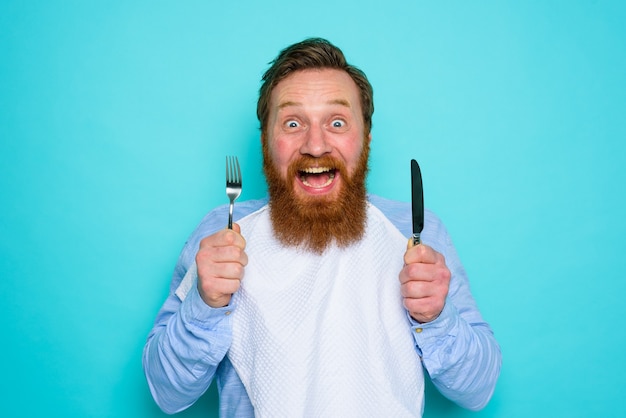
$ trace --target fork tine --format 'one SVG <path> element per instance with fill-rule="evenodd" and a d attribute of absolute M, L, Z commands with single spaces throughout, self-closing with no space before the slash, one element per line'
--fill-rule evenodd
<path fill-rule="evenodd" d="M 227 183 L 232 183 L 233 181 L 234 174 L 233 161 L 233 157 L 231 156 L 227 156 L 226 159 L 226 179 Z"/>
<path fill-rule="evenodd" d="M 234 160 L 235 158 L 236 177 L 236 178 L 235 182 L 239 184 L 240 186 L 242 183 L 242 177 L 239 162 L 238 164 L 238 159 L 235 155 Z"/>

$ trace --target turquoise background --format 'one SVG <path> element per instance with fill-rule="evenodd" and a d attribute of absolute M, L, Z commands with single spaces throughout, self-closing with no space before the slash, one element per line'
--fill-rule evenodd
<path fill-rule="evenodd" d="M 343 48 L 349 60 L 365 70 L 375 88 L 375 104 L 370 191 L 387 197 L 409 201 L 409 158 L 418 158 L 424 174 L 426 204 L 446 222 L 469 273 L 475 298 L 503 348 L 504 366 L 492 403 L 478 414 L 462 411 L 428 387 L 425 417 L 626 417 L 625 302 L 626 285 L 624 171 L 626 159 L 626 2 L 616 1 L 327 1 L 305 2 L 113 1 L 3 1 L 0 5 L 0 343 L 0 417 L 161 417 L 151 398 L 141 368 L 141 351 L 155 315 L 167 294 L 171 273 L 186 238 L 208 209 L 227 202 L 224 187 L 224 156 L 238 155 L 244 169 L 244 199 L 264 196 L 255 106 L 260 76 L 281 48 L 309 36 L 324 36 Z M 212 390 L 181 417 L 216 416 L 215 395 Z"/>

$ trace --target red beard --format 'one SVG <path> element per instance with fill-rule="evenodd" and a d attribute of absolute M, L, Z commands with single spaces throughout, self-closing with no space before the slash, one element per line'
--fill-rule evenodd
<path fill-rule="evenodd" d="M 289 165 L 287 179 L 283 178 L 273 164 L 265 139 L 263 145 L 263 167 L 268 186 L 270 215 L 274 231 L 279 240 L 286 246 L 299 247 L 321 254 L 333 241 L 340 247 L 346 247 L 362 238 L 365 230 L 367 201 L 365 181 L 368 170 L 369 144 L 366 140 L 360 158 L 353 174 L 349 176 L 343 163 L 331 157 L 318 158 L 303 156 Z M 322 196 L 299 197 L 294 191 L 293 183 L 301 168 L 314 166 L 316 162 L 321 166 L 333 167 L 341 174 L 342 182 L 339 194 L 332 197 Z"/>

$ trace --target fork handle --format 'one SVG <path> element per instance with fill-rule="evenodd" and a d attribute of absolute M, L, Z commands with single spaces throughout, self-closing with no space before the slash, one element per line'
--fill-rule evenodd
<path fill-rule="evenodd" d="M 228 228 L 229 229 L 233 229 L 232 223 L 233 225 L 233 208 L 234 206 L 233 202 L 231 202 L 229 208 Z"/>

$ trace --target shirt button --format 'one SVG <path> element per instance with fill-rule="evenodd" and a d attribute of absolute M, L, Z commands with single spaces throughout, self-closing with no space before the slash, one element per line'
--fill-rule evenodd
<path fill-rule="evenodd" d="M 226 311 L 224 314 L 227 316 L 231 314 L 231 311 Z"/>
<path fill-rule="evenodd" d="M 424 330 L 421 328 L 416 328 L 413 330 L 417 333 L 420 333 Z"/>

